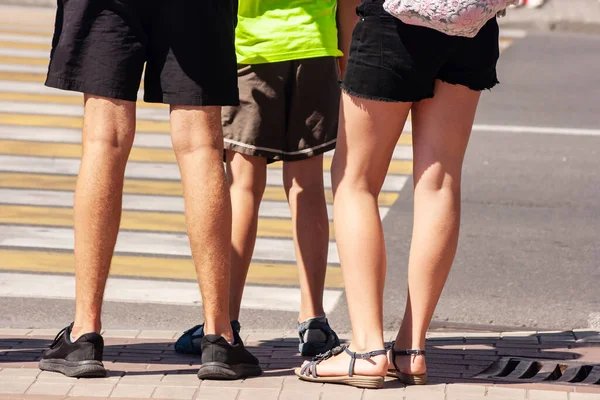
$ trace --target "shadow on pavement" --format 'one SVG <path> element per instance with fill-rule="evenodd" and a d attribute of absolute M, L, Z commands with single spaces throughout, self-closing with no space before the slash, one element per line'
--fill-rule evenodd
<path fill-rule="evenodd" d="M 539 334 L 534 335 L 513 337 L 486 336 L 486 335 L 465 337 L 460 334 L 429 339 L 426 345 L 429 383 L 474 383 L 485 384 L 502 382 L 502 377 L 491 380 L 474 378 L 489 367 L 498 369 L 498 362 L 513 358 L 521 358 L 540 361 L 571 363 L 583 357 L 586 361 L 590 361 L 590 351 L 597 356 L 600 356 L 600 344 L 595 342 L 576 341 L 572 332 L 563 334 L 557 333 L 545 338 Z M 200 357 L 196 355 L 184 355 L 176 353 L 173 348 L 173 342 L 161 340 L 106 338 L 104 362 L 110 376 L 134 376 L 172 374 L 195 374 L 200 363 Z M 303 360 L 297 352 L 297 339 L 283 338 L 272 338 L 260 340 L 260 336 L 249 335 L 246 346 L 258 357 L 265 372 L 265 376 L 293 376 L 293 368 L 300 366 Z M 0 368 L 36 368 L 42 353 L 51 343 L 51 339 L 32 337 L 13 338 L 0 336 Z M 403 387 L 396 379 L 389 379 L 386 383 L 386 388 L 390 389 Z M 509 383 L 533 383 L 526 379 L 512 379 Z M 506 376 L 519 373 L 513 367 Z M 599 357 L 594 361 L 599 362 Z"/>

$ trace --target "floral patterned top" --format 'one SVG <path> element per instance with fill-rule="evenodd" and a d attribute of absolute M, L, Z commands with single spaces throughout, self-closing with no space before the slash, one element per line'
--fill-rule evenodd
<path fill-rule="evenodd" d="M 383 7 L 387 12 L 405 23 L 434 29 L 451 36 L 474 37 L 489 20 L 505 10 L 510 5 L 517 4 L 520 0 L 385 0 Z"/>

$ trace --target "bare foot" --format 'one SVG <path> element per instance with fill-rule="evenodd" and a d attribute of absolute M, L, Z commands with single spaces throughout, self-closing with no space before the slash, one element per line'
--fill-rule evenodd
<path fill-rule="evenodd" d="M 325 377 L 343 376 L 348 375 L 351 358 L 345 351 L 335 356 L 319 362 L 316 368 L 318 376 Z M 386 355 L 381 355 L 366 359 L 357 359 L 355 363 L 354 370 L 354 375 L 371 376 L 385 376 L 387 372 L 388 362 Z M 350 351 L 355 351 L 351 348 L 350 346 Z M 303 364 L 303 366 L 308 363 L 308 361 Z"/>

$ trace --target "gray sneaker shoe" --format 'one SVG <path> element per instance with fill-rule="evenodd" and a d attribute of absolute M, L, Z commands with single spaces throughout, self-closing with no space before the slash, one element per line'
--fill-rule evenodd
<path fill-rule="evenodd" d="M 315 317 L 298 324 L 298 331 L 300 343 L 299 346 L 299 351 L 302 356 L 308 356 L 313 357 L 319 354 L 322 354 L 340 345 L 339 339 L 337 335 L 330 326 L 326 317 Z"/>

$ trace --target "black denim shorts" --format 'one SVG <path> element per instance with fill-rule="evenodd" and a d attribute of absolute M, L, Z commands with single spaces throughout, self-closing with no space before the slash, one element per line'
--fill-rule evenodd
<path fill-rule="evenodd" d="M 145 65 L 144 101 L 179 105 L 204 106 L 239 105 L 237 82 L 237 68 L 234 44 L 234 33 L 238 0 L 58 0 L 55 30 L 46 85 L 60 89 L 82 92 L 87 94 L 132 101 L 136 100 Z"/>
<path fill-rule="evenodd" d="M 499 28 L 495 18 L 489 21 L 474 38 L 450 36 L 432 29 L 405 24 L 387 13 L 383 8 L 383 0 L 364 0 L 356 10 L 360 19 L 353 32 L 348 64 L 342 85 L 343 90 L 352 95 L 373 100 L 397 102 L 414 102 L 434 97 L 434 84 L 436 79 L 452 84 L 462 85 L 476 91 L 490 89 L 498 83 L 496 67 L 499 56 Z"/>

